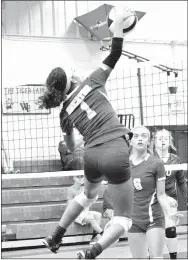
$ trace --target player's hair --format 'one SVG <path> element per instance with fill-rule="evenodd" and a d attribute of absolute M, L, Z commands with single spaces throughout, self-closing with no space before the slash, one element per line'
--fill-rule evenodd
<path fill-rule="evenodd" d="M 58 106 L 62 103 L 61 102 L 65 100 L 65 91 L 67 83 L 67 77 L 65 72 L 62 68 L 58 67 L 57 67 L 53 69 L 48 76 L 46 82 L 46 87 L 47 89 L 42 96 L 39 97 L 40 106 L 38 107 L 48 109 L 57 107 Z"/>
<path fill-rule="evenodd" d="M 146 127 L 142 125 L 139 125 L 131 129 L 131 132 L 134 133 L 134 130 L 139 128 L 143 128 L 145 131 L 146 129 L 146 131 L 148 135 L 148 139 L 150 140 L 150 132 Z"/>
<path fill-rule="evenodd" d="M 161 132 L 161 133 L 166 132 L 168 135 L 169 133 L 170 143 L 169 148 L 173 149 L 176 153 L 176 149 L 177 150 L 175 146 L 174 147 L 173 138 L 171 132 L 166 129 L 162 128 L 164 129 L 159 129 L 155 131 L 154 138 L 154 151 L 156 151 L 155 145 L 156 137 L 157 139 L 157 134 Z"/>

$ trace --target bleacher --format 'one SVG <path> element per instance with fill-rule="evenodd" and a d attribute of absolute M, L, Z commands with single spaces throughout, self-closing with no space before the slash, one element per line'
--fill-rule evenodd
<path fill-rule="evenodd" d="M 73 184 L 72 172 L 47 172 L 45 173 L 37 173 L 9 175 L 2 175 L 2 224 L 6 230 L 2 235 L 2 241 L 7 239 L 12 240 L 19 241 L 39 239 L 53 232 L 61 217 L 67 204 L 67 188 Z M 66 234 L 65 243 L 85 242 L 90 240 L 92 235 L 92 228 L 88 225 L 83 227 L 78 224 L 73 223 L 69 228 Z M 99 200 L 95 203 L 93 205 L 91 209 L 102 212 L 102 200 L 104 185 L 102 185 L 99 192 Z M 74 174 L 83 174 L 83 171 L 74 171 Z M 105 226 L 106 220 L 102 220 L 102 226 Z M 9 243 L 4 241 L 3 246 L 6 247 L 6 243 Z M 40 242 L 36 243 L 40 245 Z"/>
<path fill-rule="evenodd" d="M 42 238 L 52 233 L 58 223 L 67 204 L 67 187 L 73 184 L 73 180 L 72 175 L 83 174 L 83 171 L 65 172 L 59 172 L 33 173 L 24 174 L 2 175 L 2 226 L 4 230 L 2 234 L 2 249 L 23 247 L 42 246 L 41 239 Z M 68 244 L 87 242 L 90 241 L 92 234 L 92 230 L 91 226 L 80 226 L 79 224 L 73 223 L 69 228 L 64 238 L 63 243 Z M 105 185 L 101 185 L 99 193 L 99 200 L 95 203 L 93 205 L 91 209 L 102 212 L 102 198 Z M 178 229 L 180 233 L 187 233 L 187 212 L 183 210 L 184 217 L 181 221 L 181 225 Z M 103 218 L 100 226 L 104 227 L 108 220 Z"/>

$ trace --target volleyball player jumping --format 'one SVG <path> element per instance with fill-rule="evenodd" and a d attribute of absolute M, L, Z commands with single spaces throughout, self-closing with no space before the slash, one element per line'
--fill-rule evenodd
<path fill-rule="evenodd" d="M 111 225 L 95 245 L 85 251 L 79 252 L 78 258 L 94 259 L 104 250 L 118 239 L 124 232 L 129 230 L 132 224 L 131 218 L 133 201 L 133 189 L 129 166 L 129 151 L 126 137 L 130 130 L 120 124 L 118 117 L 108 99 L 105 88 L 105 84 L 110 73 L 114 68 L 122 53 L 123 37 L 123 23 L 130 15 L 126 17 L 124 14 L 114 22 L 114 34 L 112 40 L 111 52 L 98 68 L 82 82 L 79 82 L 79 78 L 74 74 L 69 74 L 67 68 L 56 68 L 52 70 L 47 79 L 46 84 L 47 90 L 39 100 L 41 108 L 54 108 L 63 105 L 60 114 L 60 122 L 62 131 L 66 134 L 64 138 L 70 151 L 74 150 L 74 145 L 73 124 L 84 138 L 85 145 L 84 158 L 84 191 L 73 199 L 67 207 L 60 221 L 53 234 L 43 239 L 43 243 L 55 254 L 58 250 L 63 237 L 67 229 L 70 225 L 84 209 L 92 205 L 98 198 L 98 191 L 101 181 L 105 175 L 108 179 L 109 190 L 114 206 L 114 216 L 111 221 Z"/>

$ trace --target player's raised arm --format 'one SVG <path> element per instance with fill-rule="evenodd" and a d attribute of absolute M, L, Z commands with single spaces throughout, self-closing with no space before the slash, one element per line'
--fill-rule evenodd
<path fill-rule="evenodd" d="M 109 55 L 103 62 L 100 66 L 102 69 L 107 70 L 110 72 L 115 66 L 117 62 L 121 56 L 123 44 L 123 28 L 125 25 L 125 21 L 128 20 L 129 17 L 134 15 L 133 13 L 127 12 L 127 16 L 122 9 L 122 14 L 117 17 L 113 22 L 109 28 L 113 33 L 112 43 L 111 47 L 111 51 Z"/>
<path fill-rule="evenodd" d="M 100 66 L 103 70 L 108 70 L 110 73 L 115 66 L 117 62 L 121 56 L 123 44 L 123 25 L 124 17 L 122 16 L 117 19 L 112 23 L 111 27 L 113 27 L 113 35 L 114 33 L 112 40 L 111 51 L 110 53 Z"/>

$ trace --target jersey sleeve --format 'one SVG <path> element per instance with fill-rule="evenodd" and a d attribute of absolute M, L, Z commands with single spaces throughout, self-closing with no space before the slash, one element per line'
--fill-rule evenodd
<path fill-rule="evenodd" d="M 164 164 L 162 161 L 163 160 L 157 160 L 156 163 L 156 168 L 155 175 L 156 181 L 162 181 L 166 179 L 165 173 L 165 169 Z"/>
<path fill-rule="evenodd" d="M 93 84 L 92 85 L 91 87 L 94 88 L 104 86 L 110 74 L 110 71 L 106 70 L 103 69 L 99 67 L 100 68 L 98 68 L 90 74 L 89 78 Z"/>

